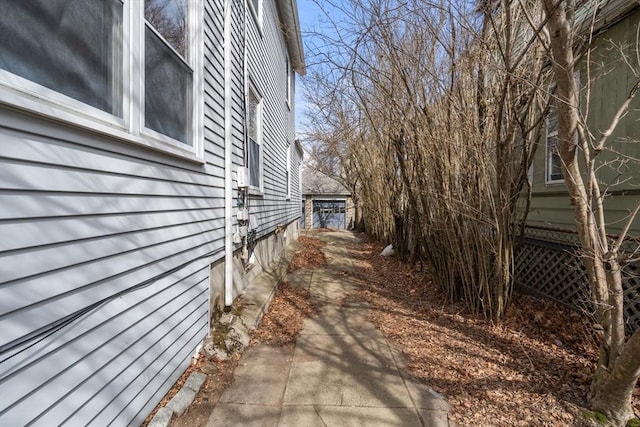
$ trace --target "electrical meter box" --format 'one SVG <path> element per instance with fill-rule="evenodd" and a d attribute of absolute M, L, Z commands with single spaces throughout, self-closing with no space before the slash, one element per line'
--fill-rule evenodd
<path fill-rule="evenodd" d="M 240 221 L 249 221 L 249 214 L 248 209 L 242 208 L 238 210 L 237 215 L 237 219 Z"/>
<path fill-rule="evenodd" d="M 245 167 L 238 167 L 237 170 L 237 184 L 238 188 L 245 188 L 249 186 L 249 169 Z"/>

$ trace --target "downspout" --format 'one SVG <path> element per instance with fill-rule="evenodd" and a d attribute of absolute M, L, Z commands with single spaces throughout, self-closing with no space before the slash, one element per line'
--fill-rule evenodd
<path fill-rule="evenodd" d="M 226 0 L 224 4 L 224 113 L 224 120 L 225 196 L 225 255 L 224 294 L 224 300 L 225 308 L 231 307 L 233 300 L 233 235 L 232 222 L 233 212 L 232 208 L 233 194 L 233 180 L 232 171 L 233 165 L 232 156 L 233 152 L 232 135 L 232 75 L 231 71 L 232 63 L 232 42 L 231 40 L 232 0 Z"/>

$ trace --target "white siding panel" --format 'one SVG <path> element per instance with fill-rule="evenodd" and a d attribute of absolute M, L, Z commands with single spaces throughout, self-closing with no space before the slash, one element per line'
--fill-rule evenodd
<path fill-rule="evenodd" d="M 81 222 L 77 217 L 46 220 L 48 219 L 37 219 L 28 221 L 7 221 L 0 224 L 0 235 L 4 236 L 0 243 L 0 252 L 39 246 L 58 244 L 69 242 L 137 232 L 146 230 L 163 228 L 186 223 L 194 223 L 211 220 L 212 210 L 185 210 L 181 211 L 144 213 L 123 213 L 118 215 L 94 216 L 83 217 Z M 127 236 L 127 239 L 136 239 L 136 235 Z M 206 222 L 203 227 L 208 227 Z M 121 244 L 127 244 L 124 240 Z"/>
<path fill-rule="evenodd" d="M 87 170 L 70 169 L 40 164 L 30 164 L 22 161 L 4 160 L 2 169 L 0 171 L 0 179 L 4 189 L 19 190 L 27 188 L 40 191 L 55 191 L 112 194 L 167 195 L 205 197 L 208 193 L 207 187 L 215 188 L 223 184 L 223 180 L 212 177 L 208 186 L 188 183 L 175 182 L 169 187 L 151 178 L 117 175 Z"/>
<path fill-rule="evenodd" d="M 206 315 L 207 303 L 205 291 L 179 308 L 182 318 L 180 323 L 176 325 L 159 320 L 148 334 L 127 346 L 110 364 L 99 369 L 107 375 L 114 371 L 118 373 L 106 384 L 112 393 L 102 393 L 99 388 L 103 381 L 95 374 L 90 378 L 94 383 L 83 384 L 82 388 L 77 389 L 65 399 L 76 406 L 77 410 L 71 411 L 64 407 L 60 408 L 60 416 L 71 413 L 71 417 L 82 422 L 93 423 L 97 425 L 107 425 L 116 421 L 118 417 L 136 396 L 138 390 L 146 386 L 149 379 L 143 370 L 157 360 L 165 358 L 168 362 L 173 355 L 185 352 L 193 355 L 195 348 L 192 343 L 200 341 L 206 333 L 207 319 Z M 77 408 L 77 402 L 84 402 Z M 53 419 L 58 419 L 58 415 L 54 414 Z M 89 393 L 94 390 L 96 391 L 93 396 Z"/>
<path fill-rule="evenodd" d="M 8 255 L 0 255 L 0 277 L 5 281 L 13 281 L 29 277 L 33 277 L 70 266 L 66 258 L 73 259 L 74 265 L 78 265 L 95 261 L 101 262 L 118 263 L 117 256 L 121 254 L 127 255 L 133 253 L 144 247 L 153 246 L 187 237 L 196 236 L 205 232 L 211 225 L 210 221 L 204 220 L 196 223 L 181 224 L 149 230 L 141 231 L 125 239 L 120 234 L 77 242 L 62 245 L 39 246 L 28 252 L 23 251 Z M 217 210 L 211 210 L 214 214 L 223 215 L 223 211 Z M 60 257 L 58 255 L 61 250 L 65 251 L 65 258 Z M 2 262 L 3 259 L 11 259 L 11 265 Z M 2 304 L 0 304 L 0 315 L 2 312 Z M 4 293 L 0 287 L 0 296 Z M 222 228 L 223 224 L 221 222 L 218 228 Z"/>
<path fill-rule="evenodd" d="M 83 359 L 63 370 L 55 377 L 49 378 L 47 372 L 33 372 L 34 367 L 27 371 L 27 378 L 39 378 L 32 374 L 44 375 L 48 380 L 30 391 L 23 384 L 21 389 L 28 393 L 29 401 L 22 401 L 11 409 L 11 413 L 21 414 L 28 412 L 35 418 L 20 420 L 28 422 L 38 420 L 38 424 L 47 425 L 70 418 L 79 424 L 88 423 L 111 402 L 121 399 L 127 392 L 127 387 L 137 379 L 147 366 L 159 359 L 176 343 L 193 342 L 193 337 L 185 336 L 192 327 L 198 332 L 208 324 L 202 305 L 207 303 L 203 295 L 207 292 L 206 286 L 194 287 L 176 299 L 174 305 L 184 317 L 179 324 L 163 321 L 173 314 L 171 306 L 162 305 L 156 311 L 133 323 L 135 333 L 130 322 L 136 320 L 135 311 L 121 318 L 112 318 L 109 329 L 102 332 L 109 332 L 116 328 L 124 330 L 122 334 L 115 336 L 89 353 L 85 352 L 90 348 L 76 348 L 84 342 L 78 340 L 69 346 L 68 353 L 83 353 Z M 116 417 L 113 413 L 110 418 L 98 424 L 106 425 Z M 128 397 L 119 406 L 119 411 L 126 406 Z M 103 393 L 104 388 L 112 389 L 110 393 Z M 66 367 L 67 361 L 60 360 Z M 144 307 L 145 313 L 149 309 Z"/>
<path fill-rule="evenodd" d="M 47 276 L 45 282 L 40 278 L 3 286 L 0 295 L 2 314 L 0 318 L 0 326 L 4 340 L 9 342 L 75 312 L 78 308 L 94 303 L 129 288 L 134 284 L 141 283 L 152 278 L 166 269 L 171 269 L 195 257 L 194 249 L 206 249 L 201 237 L 188 238 L 151 248 L 146 248 L 132 254 L 126 254 L 105 262 L 98 262 L 64 270 Z M 120 268 L 116 271 L 108 265 L 113 263 Z"/>
<path fill-rule="evenodd" d="M 126 195 L 107 195 L 39 192 L 36 199 L 31 192 L 0 191 L 0 220 L 7 219 L 30 219 L 115 214 L 124 212 L 133 213 L 143 213 L 166 212 L 189 210 L 217 209 L 224 207 L 224 199 L 210 196 L 198 198 L 198 197 Z"/>
<path fill-rule="evenodd" d="M 149 287 L 140 289 L 112 300 L 68 327 L 57 332 L 34 346 L 32 354 L 21 353 L 5 362 L 6 366 L 2 376 L 4 383 L 13 390 L 12 399 L 8 399 L 6 403 L 11 405 L 41 388 L 70 369 L 81 369 L 85 357 L 98 358 L 100 366 L 108 361 L 111 353 L 117 349 L 110 346 L 119 339 L 132 342 L 125 336 L 136 333 L 131 327 L 143 322 L 148 318 L 157 319 L 155 313 L 161 311 L 162 319 L 170 319 L 171 306 L 166 304 L 167 301 L 175 302 L 180 306 L 183 302 L 191 299 L 193 292 L 200 293 L 196 285 L 206 277 L 201 264 L 193 263 L 183 269 L 184 279 L 178 282 L 169 278 L 161 279 Z M 20 375 L 24 372 L 28 373 L 27 377 L 40 380 L 40 384 L 26 383 Z M 52 370 L 50 366 L 56 366 L 58 370 Z M 68 351 L 69 345 L 74 350 Z"/>
<path fill-rule="evenodd" d="M 25 139 L 24 134 L 13 131 L 7 131 L 3 137 L 0 147 L 0 157 L 47 165 L 58 168 L 80 169 L 94 173 L 101 172 L 107 174 L 154 178 L 164 181 L 168 181 L 202 185 L 210 185 L 210 177 L 202 172 L 186 171 L 174 168 L 170 169 L 158 164 L 139 161 L 133 162 L 125 157 L 86 148 L 82 148 L 52 139 L 29 135 Z"/>
<path fill-rule="evenodd" d="M 274 0 L 263 0 L 263 22 L 262 35 L 258 30 L 253 19 L 249 19 L 249 74 L 263 96 L 263 182 L 264 186 L 262 195 L 251 199 L 251 212 L 259 218 L 260 226 L 258 230 L 258 237 L 264 236 L 272 232 L 277 225 L 290 223 L 300 216 L 300 196 L 296 186 L 292 185 L 291 199 L 287 199 L 286 182 L 286 158 L 287 146 L 294 144 L 295 135 L 293 110 L 287 105 L 286 92 L 286 73 L 285 69 L 287 50 Z M 297 181 L 297 163 L 292 162 L 292 177 Z"/>

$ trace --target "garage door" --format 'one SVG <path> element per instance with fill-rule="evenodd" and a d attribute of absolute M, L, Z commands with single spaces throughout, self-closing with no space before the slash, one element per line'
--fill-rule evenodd
<path fill-rule="evenodd" d="M 346 226 L 346 215 L 345 213 L 346 201 L 318 200 L 313 201 L 313 228 L 327 228 L 344 229 Z"/>

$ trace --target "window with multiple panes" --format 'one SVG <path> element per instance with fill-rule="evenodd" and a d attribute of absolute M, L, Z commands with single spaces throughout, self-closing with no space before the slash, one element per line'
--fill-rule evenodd
<path fill-rule="evenodd" d="M 0 70 L 4 71 L 0 76 L 5 85 L 44 97 L 62 95 L 63 102 L 69 99 L 88 105 L 122 119 L 123 81 L 123 71 L 122 67 L 123 53 L 122 39 L 123 31 L 123 3 L 117 0 L 32 0 L 28 1 L 0 0 Z"/>
<path fill-rule="evenodd" d="M 554 103 L 550 107 L 547 117 L 546 124 L 546 183 L 561 182 L 563 181 L 562 168 L 562 162 L 558 150 L 557 109 Z"/>
<path fill-rule="evenodd" d="M 145 61 L 145 98 L 144 107 L 145 127 L 186 144 L 192 144 L 191 132 L 193 96 L 193 68 L 187 58 L 189 52 L 187 19 L 189 10 L 188 2 L 180 0 L 145 0 L 145 34 L 144 39 Z"/>
<path fill-rule="evenodd" d="M 247 144 L 247 149 L 249 173 L 249 182 L 250 186 L 261 190 L 262 170 L 262 148 L 261 143 L 262 99 L 254 89 L 250 87 L 248 95 L 247 116 L 248 133 Z"/>
<path fill-rule="evenodd" d="M 201 54 L 201 38 L 193 32 L 201 18 L 201 0 L 155 0 L 133 1 L 111 0 L 32 0 L 26 1 L 0 0 L 0 101 L 60 120 L 189 157 L 201 157 L 196 119 L 201 97 L 198 88 L 197 63 Z"/>

